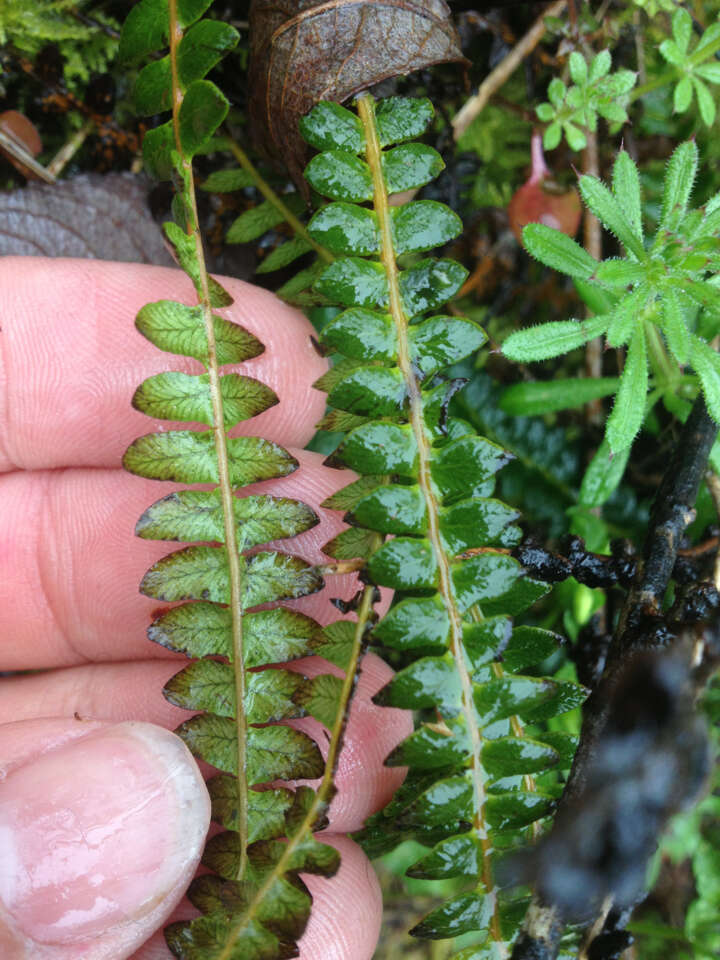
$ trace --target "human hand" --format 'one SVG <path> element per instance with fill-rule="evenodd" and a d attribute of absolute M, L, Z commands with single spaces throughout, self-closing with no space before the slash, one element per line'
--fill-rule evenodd
<path fill-rule="evenodd" d="M 133 317 L 144 303 L 164 298 L 194 300 L 189 280 L 174 270 L 102 262 L 6 258 L 0 266 L 0 671 L 43 671 L 0 679 L 0 955 L 6 960 L 167 960 L 170 956 L 160 929 L 169 920 L 194 915 L 182 896 L 199 862 L 209 816 L 209 800 L 196 764 L 177 737 L 166 732 L 191 715 L 167 703 L 160 689 L 183 661 L 144 638 L 156 602 L 137 595 L 144 570 L 168 552 L 168 545 L 132 537 L 135 520 L 150 503 L 178 486 L 131 477 L 118 466 L 128 443 L 154 426 L 128 404 L 135 388 L 145 377 L 168 369 L 195 371 L 193 361 L 160 352 L 134 331 Z M 316 903 L 301 945 L 301 960 L 365 960 L 373 955 L 380 923 L 380 897 L 374 874 L 362 851 L 346 837 L 399 786 L 403 773 L 382 767 L 384 756 L 411 730 L 408 713 L 373 706 L 369 698 L 388 680 L 390 669 L 371 655 L 365 658 L 340 761 L 327 839 L 341 850 L 342 864 L 335 878 L 305 877 Z M 259 490 L 296 497 L 314 506 L 347 481 L 346 475 L 322 466 L 320 456 L 301 451 L 324 407 L 324 395 L 309 388 L 325 366 L 310 344 L 311 327 L 303 317 L 266 292 L 238 281 L 222 280 L 236 300 L 227 315 L 259 336 L 267 352 L 242 368 L 275 389 L 282 402 L 237 430 L 281 442 L 299 458 L 302 467 L 290 477 L 257 485 Z M 323 559 L 320 547 L 341 529 L 339 517 L 323 511 L 320 525 L 291 541 L 289 549 L 313 563 Z M 355 579 L 341 576 L 319 593 L 293 604 L 325 624 L 338 617 L 328 598 L 354 594 Z M 309 660 L 291 665 L 307 674 L 335 669 Z M 322 728 L 307 717 L 294 723 L 313 735 Z"/>

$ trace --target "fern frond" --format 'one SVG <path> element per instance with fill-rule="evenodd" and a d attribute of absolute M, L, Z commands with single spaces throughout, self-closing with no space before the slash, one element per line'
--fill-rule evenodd
<path fill-rule="evenodd" d="M 267 385 L 221 368 L 257 357 L 265 349 L 254 336 L 215 311 L 233 303 L 227 291 L 207 273 L 194 192 L 192 158 L 208 144 L 228 111 L 228 101 L 204 75 L 238 40 L 235 30 L 222 22 L 201 19 L 209 0 L 142 0 L 129 14 L 121 39 L 121 51 L 128 60 L 170 50 L 140 70 L 136 91 L 142 110 L 154 113 L 172 109 L 171 119 L 147 133 L 144 145 L 146 167 L 179 186 L 173 207 L 176 222 L 164 226 L 179 263 L 195 285 L 197 305 L 165 301 L 146 305 L 136 319 L 139 332 L 161 349 L 197 359 L 204 367 L 202 374 L 164 373 L 147 379 L 134 394 L 133 406 L 156 419 L 206 424 L 209 430 L 174 429 L 138 438 L 124 455 L 124 467 L 142 477 L 213 486 L 211 490 L 186 489 L 164 496 L 145 511 L 135 529 L 140 537 L 189 543 L 151 566 L 141 582 L 142 594 L 181 604 L 159 613 L 148 632 L 150 639 L 193 660 L 167 683 L 164 693 L 170 702 L 197 713 L 177 730 L 193 753 L 222 771 L 208 783 L 214 820 L 226 829 L 208 842 L 203 862 L 214 872 L 195 879 L 187 895 L 203 914 L 191 922 L 172 924 L 165 932 L 169 947 L 180 960 L 272 960 L 297 956 L 296 942 L 306 926 L 312 900 L 298 873 L 334 874 L 339 854 L 312 835 L 326 817 L 358 663 L 372 616 L 373 587 L 366 590 L 356 622 L 324 630 L 309 617 L 284 608 L 257 610 L 262 605 L 309 594 L 323 587 L 322 571 L 297 557 L 276 550 L 246 551 L 305 531 L 319 521 L 311 509 L 299 501 L 267 495 L 236 496 L 239 486 L 290 475 L 299 464 L 284 448 L 256 436 L 229 437 L 227 431 L 278 403 Z M 345 680 L 326 674 L 310 679 L 290 670 L 260 669 L 326 649 L 346 668 Z M 282 721 L 310 714 L 331 731 L 326 762 L 313 739 Z M 274 785 L 277 781 L 322 778 L 318 791 Z"/>
<path fill-rule="evenodd" d="M 396 589 L 396 604 L 372 632 L 376 642 L 415 658 L 375 698 L 378 704 L 437 711 L 437 722 L 424 723 L 389 756 L 387 764 L 410 766 L 409 781 L 386 810 L 372 818 L 361 836 L 370 852 L 379 852 L 412 835 L 430 848 L 411 875 L 430 878 L 467 877 L 468 889 L 437 908 L 414 928 L 413 935 L 435 939 L 476 932 L 478 945 L 460 955 L 464 960 L 506 957 L 526 902 L 498 888 L 493 869 L 497 850 L 526 840 L 527 826 L 551 814 L 555 797 L 537 788 L 531 774 L 567 764 L 572 750 L 562 737 L 525 737 L 521 721 L 537 722 L 575 707 L 586 695 L 580 685 L 519 673 L 545 659 L 558 640 L 546 630 L 512 627 L 509 615 L 520 612 L 547 589 L 525 577 L 510 551 L 520 538 L 516 512 L 492 497 L 495 473 L 510 459 L 502 449 L 474 433 L 470 425 L 448 413 L 450 398 L 463 383 L 438 377 L 439 372 L 475 352 L 486 339 L 481 329 L 467 318 L 435 313 L 462 285 L 467 271 L 449 259 L 397 260 L 444 245 L 462 230 L 458 217 L 440 203 L 421 200 L 391 207 L 388 193 L 424 186 L 443 166 L 432 147 L 407 142 L 421 135 L 433 115 L 429 101 L 394 98 L 376 104 L 368 94 L 359 97 L 356 114 L 336 104 L 320 103 L 301 123 L 306 140 L 321 150 L 305 172 L 312 186 L 332 201 L 314 216 L 309 231 L 338 257 L 315 284 L 322 295 L 346 308 L 323 329 L 323 341 L 346 357 L 316 385 L 328 390 L 330 406 L 363 420 L 350 428 L 333 458 L 364 475 L 326 503 L 343 509 L 356 534 L 342 537 L 341 550 L 368 557 L 367 574 L 373 583 Z M 373 532 L 386 538 L 372 548 Z M 331 546 L 338 556 L 338 537 Z"/>

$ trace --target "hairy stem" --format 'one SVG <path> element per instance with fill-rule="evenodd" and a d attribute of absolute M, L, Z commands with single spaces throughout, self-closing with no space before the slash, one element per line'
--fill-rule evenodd
<path fill-rule="evenodd" d="M 382 156 L 375 123 L 374 100 L 366 93 L 358 99 L 358 112 L 363 125 L 366 142 L 366 158 L 373 176 L 375 209 L 381 233 L 381 258 L 388 282 L 389 306 L 398 337 L 398 365 L 404 380 L 409 400 L 409 420 L 418 449 L 418 481 L 428 515 L 428 537 L 438 570 L 439 580 L 438 591 L 450 621 L 450 649 L 454 657 L 461 685 L 462 710 L 471 744 L 473 787 L 475 799 L 474 828 L 480 840 L 483 852 L 482 886 L 486 895 L 492 898 L 493 910 L 490 932 L 495 941 L 502 942 L 497 900 L 491 873 L 490 855 L 493 848 L 485 816 L 486 796 L 486 779 L 481 760 L 481 733 L 476 719 L 471 680 L 464 651 L 461 615 L 456 603 L 448 558 L 441 539 L 439 523 L 439 508 L 430 471 L 430 443 L 425 429 L 421 388 L 412 365 L 408 332 L 409 321 L 402 302 L 399 284 L 399 273 L 395 257 L 388 197 L 382 170 Z"/>
<path fill-rule="evenodd" d="M 191 162 L 183 156 L 180 134 L 179 113 L 183 98 L 178 78 L 177 51 L 182 34 L 177 17 L 177 0 L 169 0 L 169 34 L 173 92 L 173 126 L 177 149 L 181 159 L 186 199 L 189 203 L 189 230 L 195 238 L 197 260 L 200 266 L 201 290 L 200 304 L 202 309 L 208 345 L 208 372 L 213 415 L 213 431 L 218 468 L 219 486 L 223 508 L 224 534 L 228 562 L 232 624 L 232 644 L 235 680 L 237 741 L 238 832 L 240 839 L 240 862 L 237 879 L 242 879 L 247 865 L 248 822 L 248 791 L 246 773 L 246 749 L 247 727 L 245 712 L 245 677 L 242 628 L 243 596 L 242 570 L 236 535 L 233 488 L 230 480 L 222 395 L 207 271 L 199 225 Z"/>

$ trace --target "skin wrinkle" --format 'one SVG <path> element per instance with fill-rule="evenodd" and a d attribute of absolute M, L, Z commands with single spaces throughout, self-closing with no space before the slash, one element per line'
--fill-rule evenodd
<path fill-rule="evenodd" d="M 68 466 L 115 466 L 133 438 L 152 431 L 153 421 L 128 406 L 135 388 L 144 378 L 166 370 L 201 371 L 195 361 L 158 350 L 135 330 L 131 320 L 144 303 L 178 296 L 177 285 L 181 287 L 180 299 L 192 302 L 193 294 L 187 279 L 172 269 L 88 262 L 91 268 L 74 261 L 39 261 L 44 283 L 34 295 L 39 305 L 31 316 L 22 258 L 8 258 L 0 263 L 0 286 L 10 323 L 4 323 L 1 379 L 12 376 L 6 387 L 13 395 L 13 423 L 0 423 L 0 433 L 11 460 L 0 459 L 0 470 Z M 236 428 L 240 433 L 264 436 L 285 445 L 303 446 L 310 438 L 325 405 L 322 393 L 311 390 L 311 383 L 326 369 L 326 362 L 316 355 L 310 343 L 311 326 L 300 313 L 284 306 L 269 293 L 231 279 L 227 283 L 237 302 L 226 312 L 231 320 L 249 328 L 267 345 L 265 353 L 245 363 L 227 366 L 265 382 L 281 394 L 281 403 Z M 61 299 L 65 306 L 60 324 L 56 304 Z M 21 378 L 14 372 L 19 363 L 26 374 Z M 57 431 L 58 417 L 65 429 Z"/>
<path fill-rule="evenodd" d="M 53 596 L 52 584 L 56 582 L 51 572 L 60 568 L 60 551 L 58 534 L 60 525 L 51 521 L 46 524 L 38 522 L 35 548 L 38 573 L 38 580 L 47 609 L 59 635 L 68 649 L 73 660 L 77 658 L 80 663 L 92 663 L 92 658 L 83 652 L 74 641 L 71 633 L 66 629 Z M 51 519 L 56 512 L 55 486 L 52 482 L 53 478 L 67 471 L 40 474 L 46 491 L 37 500 L 38 517 L 42 505 L 46 504 Z M 73 556 L 71 551 L 66 550 L 67 566 L 62 566 L 64 570 L 70 569 L 69 582 L 74 582 L 73 569 Z M 78 622 L 78 613 L 75 609 L 68 622 Z M 64 595 L 65 602 L 72 601 L 73 597 L 71 592 Z"/>
<path fill-rule="evenodd" d="M 31 511 L 35 525 L 47 526 L 50 510 L 56 530 L 52 556 L 46 549 L 44 556 L 47 562 L 43 572 L 46 577 L 46 591 L 52 592 L 53 585 L 63 591 L 62 576 L 71 573 L 70 565 L 65 562 L 66 550 L 76 556 L 83 554 L 83 565 L 89 560 L 93 572 L 101 560 L 106 566 L 96 574 L 95 582 L 100 584 L 117 570 L 117 562 L 124 563 L 120 571 L 131 568 L 117 545 L 127 543 L 136 556 L 142 556 L 144 551 L 160 550 L 162 556 L 175 546 L 132 539 L 132 523 L 128 522 L 128 533 L 121 533 L 120 513 L 136 516 L 134 501 L 144 499 L 138 514 L 165 491 L 147 481 L 124 477 L 114 470 L 101 470 L 108 447 L 105 438 L 100 436 L 100 452 L 92 443 L 84 447 L 94 458 L 86 469 L 44 471 L 44 484 L 37 488 L 42 494 Z M 72 603 L 53 612 L 65 630 L 76 629 L 86 658 L 93 653 L 91 643 L 103 642 L 112 655 L 123 657 L 122 661 L 105 664 L 92 663 L 49 674 L 45 677 L 39 674 L 18 678 L 18 683 L 32 685 L 41 695 L 28 697 L 39 710 L 50 706 L 52 682 L 62 677 L 62 683 L 68 685 L 57 694 L 63 700 L 62 709 L 87 716 L 90 698 L 94 699 L 98 711 L 105 710 L 112 715 L 114 711 L 128 710 L 135 717 L 143 711 L 155 710 L 147 691 L 150 685 L 141 691 L 139 682 L 133 680 L 133 669 L 137 678 L 146 679 L 149 671 L 168 674 L 176 672 L 177 663 L 155 660 L 136 662 L 128 659 L 135 656 L 135 640 L 130 638 L 126 621 L 116 624 L 117 635 L 93 637 L 78 619 L 82 611 L 82 605 L 76 596 Z M 351 852 L 345 862 L 357 861 L 355 868 L 338 883 L 318 880 L 315 888 L 318 901 L 327 904 L 326 911 L 330 916 L 315 916 L 322 933 L 314 948 L 303 949 L 302 960 L 329 960 L 323 931 L 330 931 L 331 938 L 340 923 L 343 927 L 348 945 L 332 960 L 369 960 L 374 948 L 379 919 L 377 885 L 371 869 L 358 848 L 344 838 L 333 837 L 334 842 Z M 128 267 L 117 267 L 107 272 L 109 265 L 90 264 L 77 266 L 66 263 L 62 273 L 54 262 L 29 266 L 25 262 L 16 259 L 17 279 L 7 272 L 0 282 L 10 292 L 6 302 L 11 302 L 15 290 L 22 285 L 23 299 L 28 291 L 52 286 L 53 276 L 58 282 L 53 291 L 56 300 L 64 300 L 67 296 L 78 298 L 78 278 L 93 290 L 94 300 L 92 309 L 114 317 L 122 311 L 126 316 L 130 311 L 120 309 L 128 300 L 141 296 L 144 301 L 161 298 L 158 294 L 145 296 L 150 286 L 160 287 L 161 283 L 144 279 L 138 284 L 140 293 L 132 283 L 133 277 L 149 277 L 151 273 Z M 391 792 L 396 778 L 402 777 L 402 771 L 383 769 L 379 754 L 384 752 L 380 741 L 400 740 L 410 732 L 409 715 L 372 706 L 358 699 L 359 718 L 349 741 L 367 740 L 368 748 L 365 766 L 352 762 L 362 751 L 358 743 L 349 759 L 346 791 L 352 795 L 354 816 L 362 820 L 370 811 L 369 804 L 377 804 L 379 796 Z M 301 429 L 312 432 L 313 406 L 324 407 L 324 395 L 309 389 L 309 381 L 317 377 L 316 368 L 323 365 L 311 349 L 304 332 L 301 348 L 289 350 L 286 325 L 284 329 L 284 350 L 293 354 L 284 365 L 277 360 L 269 367 L 277 381 L 286 384 L 286 407 L 296 436 Z M 287 486 L 276 484 L 258 485 L 257 492 L 272 492 L 279 495 L 294 495 L 307 500 L 321 499 L 348 482 L 348 475 L 334 470 L 310 468 L 287 479 Z M 116 477 L 136 490 L 128 499 L 113 497 L 111 505 L 117 508 L 112 516 L 101 511 L 101 506 L 90 505 L 82 495 L 86 483 L 94 486 L 104 476 Z M 34 743 L 42 743 L 43 729 L 54 729 L 59 721 L 50 719 L 20 723 L 0 724 L 0 755 L 5 759 L 14 757 L 12 746 L 8 749 L 9 737 L 15 744 L 24 739 L 18 728 L 32 727 L 35 732 L 30 739 Z M 323 529 L 318 527 L 304 535 L 304 546 L 296 551 L 308 557 L 322 558 L 321 545 L 342 529 L 340 512 L 329 512 Z M 347 598 L 357 589 L 357 581 L 350 576 L 338 581 L 333 577 L 333 586 L 324 594 L 309 598 L 305 602 L 318 608 L 312 612 L 325 621 L 338 619 L 338 613 L 327 604 L 327 595 L 341 595 Z M 277 342 L 284 323 L 293 329 L 289 309 L 278 306 L 275 313 L 265 315 Z M 23 497 L 32 499 L 31 493 L 39 479 L 36 472 L 13 473 L 15 483 L 28 482 L 27 492 L 19 487 L 13 489 Z M 89 322 L 86 297 L 82 306 L 64 315 L 63 322 L 69 318 L 79 327 Z M 58 433 L 72 434 L 76 424 L 63 424 L 62 410 L 50 404 L 55 421 L 53 425 Z M 104 945 L 102 953 L 103 960 L 116 960 L 132 952 L 125 947 Z M 22 605 L 13 605 L 11 619 L 5 621 L 12 631 L 24 628 Z M 98 592 L 92 581 L 85 588 L 93 590 L 95 611 L 106 614 L 105 622 L 112 626 L 106 612 L 98 608 L 107 601 L 105 591 Z M 37 635 L 37 645 L 26 631 L 27 656 L 42 646 L 51 649 L 48 637 Z M 142 616 L 146 608 L 161 606 L 157 601 L 138 599 L 136 593 L 139 577 L 132 582 L 134 602 L 139 605 Z M 137 335 L 133 334 L 138 343 L 137 353 L 163 355 Z M 57 344 L 46 338 L 56 352 L 40 358 L 52 369 L 61 352 Z M 91 722 L 71 720 L 64 721 L 69 730 L 95 728 Z M 246 373 L 268 382 L 267 367 L 261 372 L 249 361 Z M 168 728 L 175 723 L 170 714 L 174 709 L 179 716 L 185 713 L 162 702 Z M 110 543 L 110 549 L 104 551 L 102 557 L 93 556 L 94 544 L 101 541 Z M 35 376 L 38 384 L 47 384 L 47 374 L 42 381 L 43 371 L 31 366 L 27 376 Z M 93 960 L 101 954 L 85 950 L 71 960 Z M 164 651 L 146 642 L 141 629 L 139 642 L 160 657 Z M 62 492 L 58 487 L 53 495 L 48 496 L 48 490 L 58 479 L 68 485 Z M 107 424 L 111 423 L 105 411 L 92 411 L 94 418 Z M 5 702 L 3 694 L 13 681 L 7 678 L 0 682 L 0 701 Z M 253 309 L 248 287 L 239 287 L 241 297 L 245 293 L 249 312 Z M 104 534 L 102 524 L 111 522 L 117 525 L 116 533 Z M 75 549 L 62 530 L 70 534 L 78 530 L 83 536 L 75 539 Z M 156 493 L 148 498 L 143 496 L 143 483 L 151 485 Z M 31 357 L 27 352 L 21 358 L 14 354 L 13 362 L 30 363 Z M 118 683 L 126 688 L 130 698 L 115 695 Z M 32 432 L 34 425 L 26 415 L 22 422 L 26 431 Z M 294 541 L 286 540 L 277 544 L 284 550 L 293 549 Z M 259 314 L 270 298 L 261 297 L 255 315 Z M 347 929 L 346 923 L 349 911 L 356 919 L 351 930 Z M 43 957 L 33 952 L 31 960 L 50 960 L 43 950 Z M 120 596 L 118 587 L 106 593 L 111 599 Z M 124 437 L 124 428 L 112 430 L 116 439 Z M 154 695 L 161 701 L 160 684 L 154 683 Z M 89 379 L 93 388 L 102 380 L 95 375 Z M 33 454 L 33 463 L 41 463 L 42 452 Z M 3 578 L 14 577 L 12 567 L 3 572 Z M 140 948 L 136 959 L 145 958 L 145 948 Z M 68 277 L 72 265 L 72 275 L 69 282 L 60 284 L 63 277 Z M 175 283 L 181 275 L 167 271 Z M 242 321 L 241 311 L 235 311 L 233 319 Z M 155 956 L 170 960 L 169 954 L 165 952 Z M 150 429 L 150 418 L 145 418 L 147 433 Z M 96 390 L 91 389 L 92 401 L 96 402 Z M 2 497 L 3 490 L 0 485 L 0 502 L 5 502 Z M 168 354 L 168 363 L 177 359 Z M 368 890 L 367 882 L 373 883 L 373 889 Z M 7 341 L 4 337 L 1 342 L 4 349 Z M 118 341 L 112 338 L 113 349 Z M 92 660 L 99 658 L 96 651 Z M 54 955 L 51 960 L 62 960 Z M 378 757 L 373 756 L 373 747 Z M 29 275 L 30 282 L 24 282 Z"/>

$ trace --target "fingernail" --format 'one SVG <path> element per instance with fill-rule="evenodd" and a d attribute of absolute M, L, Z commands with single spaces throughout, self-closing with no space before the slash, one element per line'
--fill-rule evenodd
<path fill-rule="evenodd" d="M 0 899 L 18 933 L 39 944 L 68 944 L 96 937 L 120 926 L 143 919 L 186 878 L 188 883 L 201 851 L 209 821 L 209 802 L 205 785 L 192 757 L 177 736 L 151 724 L 125 723 L 97 730 L 14 771 L 0 785 Z"/>

